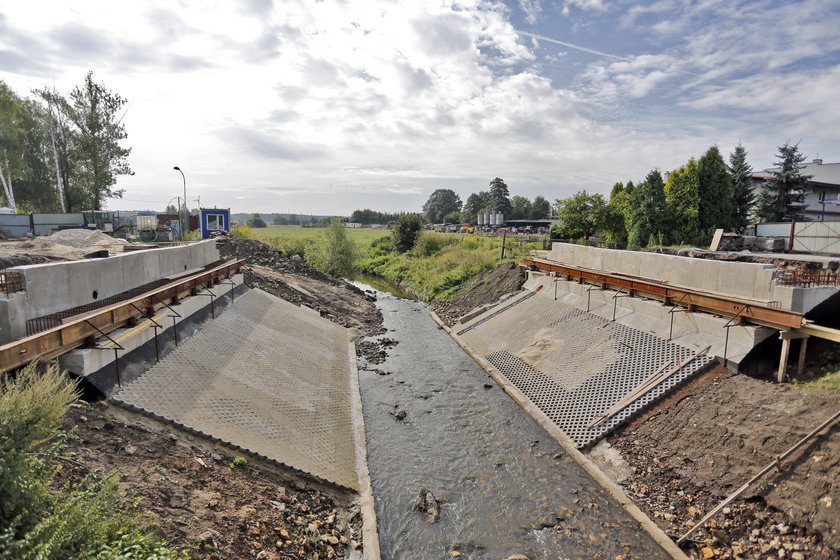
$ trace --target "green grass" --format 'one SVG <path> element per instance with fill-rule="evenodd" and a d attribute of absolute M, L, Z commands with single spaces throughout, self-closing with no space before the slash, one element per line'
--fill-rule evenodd
<path fill-rule="evenodd" d="M 540 243 L 519 243 L 519 238 L 508 239 L 508 248 L 505 259 L 501 258 L 502 238 L 470 234 L 449 234 L 424 232 L 413 250 L 400 254 L 394 253 L 384 242 L 372 243 L 367 252 L 367 258 L 360 261 L 360 268 L 365 272 L 384 277 L 393 282 L 401 285 L 420 295 L 426 301 L 449 301 L 460 285 L 482 272 L 492 268 L 504 261 L 519 260 L 534 248 L 542 248 Z"/>
<path fill-rule="evenodd" d="M 503 261 L 518 260 L 529 254 L 532 249 L 542 249 L 542 241 L 530 241 L 522 236 L 508 236 L 505 259 L 501 258 L 502 237 L 488 235 L 423 232 L 414 249 L 400 255 L 393 251 L 389 230 L 362 228 L 347 228 L 347 235 L 357 248 L 356 268 L 361 272 L 382 277 L 419 295 L 426 301 L 438 300 L 443 301 L 449 300 L 460 285 L 476 275 L 495 266 Z M 307 260 L 314 254 L 314 247 L 323 236 L 325 228 L 304 228 L 297 226 L 270 226 L 266 228 L 236 228 L 235 235 L 261 240 L 290 254 L 297 254 Z"/>
<path fill-rule="evenodd" d="M 317 240 L 327 228 L 305 228 L 298 226 L 284 226 L 270 225 L 265 228 L 247 228 L 252 234 L 248 236 L 281 248 L 285 244 L 296 241 Z M 347 228 L 347 234 L 352 241 L 361 247 L 365 246 L 382 237 L 390 235 L 390 231 L 385 229 L 357 228 Z"/>
<path fill-rule="evenodd" d="M 822 376 L 810 381 L 800 384 L 801 387 L 814 392 L 823 392 L 840 393 L 840 369 L 831 370 L 836 366 L 830 368 L 826 368 Z"/>

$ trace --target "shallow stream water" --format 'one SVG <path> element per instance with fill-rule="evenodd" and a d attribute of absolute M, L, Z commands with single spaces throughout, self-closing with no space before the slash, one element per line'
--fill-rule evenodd
<path fill-rule="evenodd" d="M 383 364 L 367 366 L 360 362 L 360 381 L 368 443 L 368 457 L 378 519 L 382 559 L 411 560 L 458 558 L 500 560 L 517 553 L 532 559 L 595 558 L 612 559 L 616 557 L 655 559 L 668 557 L 608 493 L 596 483 L 430 318 L 426 305 L 379 292 L 377 304 L 384 315 L 385 337 L 399 341 Z M 412 507 L 421 488 L 428 488 L 442 503 L 440 521 L 431 525 Z M 402 421 L 393 414 L 401 410 L 407 413 Z M 389 373 L 381 376 L 374 368 Z"/>

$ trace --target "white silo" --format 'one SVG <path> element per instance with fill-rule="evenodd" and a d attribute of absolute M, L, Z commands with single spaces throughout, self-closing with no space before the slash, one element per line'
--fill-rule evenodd
<path fill-rule="evenodd" d="M 484 214 L 479 212 L 477 215 L 477 225 L 482 226 L 486 223 L 485 222 L 484 218 L 485 218 Z"/>

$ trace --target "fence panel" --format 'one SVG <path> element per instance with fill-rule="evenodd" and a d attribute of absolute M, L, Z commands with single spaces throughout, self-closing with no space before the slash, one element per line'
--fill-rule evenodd
<path fill-rule="evenodd" d="M 85 222 L 84 217 L 82 213 L 68 213 L 64 214 L 56 213 L 33 214 L 34 231 L 35 235 L 48 235 L 60 229 L 65 229 L 74 227 L 78 227 Z"/>
<path fill-rule="evenodd" d="M 30 221 L 30 216 L 27 214 L 0 214 L 0 231 L 7 237 L 24 237 L 26 234 L 31 232 Z"/>

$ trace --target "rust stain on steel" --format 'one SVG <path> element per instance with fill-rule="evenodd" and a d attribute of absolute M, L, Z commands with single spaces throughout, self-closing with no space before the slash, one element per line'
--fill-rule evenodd
<path fill-rule="evenodd" d="M 643 294 L 655 296 L 665 302 L 686 307 L 692 310 L 699 309 L 730 316 L 738 315 L 751 323 L 778 328 L 800 328 L 806 323 L 802 313 L 757 304 L 753 302 L 733 297 L 728 297 L 699 290 L 671 286 L 651 280 L 611 273 L 590 270 L 540 259 L 523 259 L 523 266 L 533 266 L 539 269 L 577 278 L 596 284 L 635 291 Z"/>
<path fill-rule="evenodd" d="M 91 311 L 61 325 L 34 335 L 0 346 L 0 370 L 6 371 L 22 366 L 47 354 L 75 344 L 89 336 L 94 336 L 103 331 L 108 331 L 125 323 L 130 319 L 145 316 L 138 309 L 157 309 L 163 306 L 162 301 L 180 296 L 199 286 L 217 281 L 239 271 L 245 263 L 244 259 L 223 263 L 196 274 L 167 284 L 144 294 L 104 308 Z"/>

